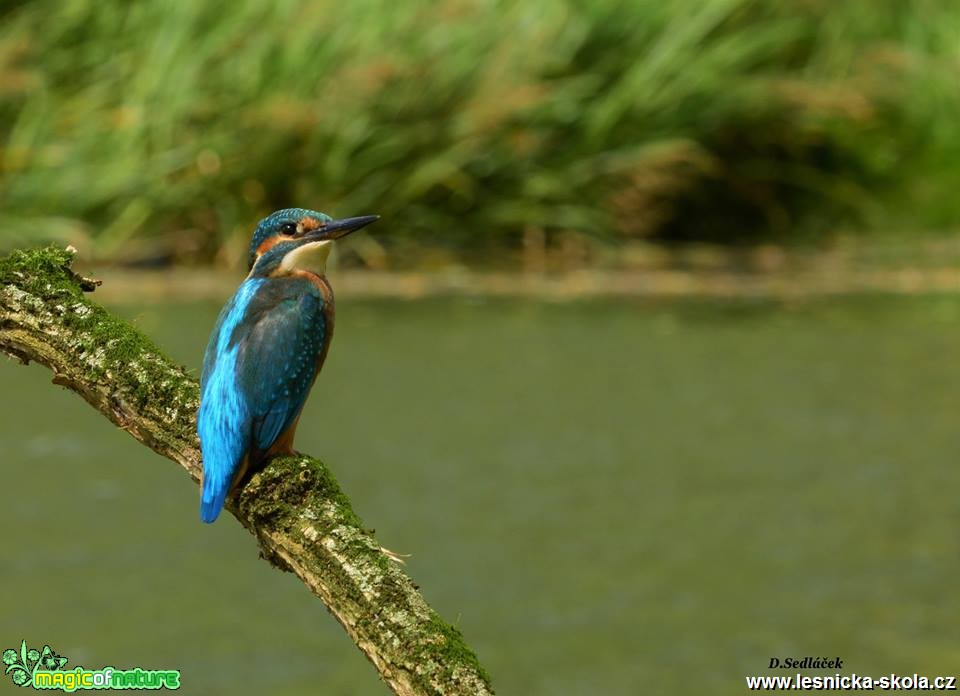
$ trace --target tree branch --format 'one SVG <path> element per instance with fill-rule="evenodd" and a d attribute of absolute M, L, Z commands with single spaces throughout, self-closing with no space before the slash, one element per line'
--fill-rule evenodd
<path fill-rule="evenodd" d="M 458 631 L 432 611 L 411 580 L 387 556 L 356 515 L 325 464 L 311 457 L 301 455 L 273 460 L 226 506 L 259 541 L 263 557 L 276 567 L 296 574 L 326 605 L 396 694 L 492 694 L 489 677 Z M 95 289 L 96 282 L 76 275 L 71 269 L 74 251 L 51 248 L 15 252 L 0 259 L 0 350 L 28 363 L 31 359 L 52 369 L 54 382 L 75 391 L 117 425 L 158 453 L 180 464 L 196 482 L 203 468 L 194 422 L 199 400 L 198 381 L 163 355 L 149 338 L 86 298 L 83 291 Z"/>

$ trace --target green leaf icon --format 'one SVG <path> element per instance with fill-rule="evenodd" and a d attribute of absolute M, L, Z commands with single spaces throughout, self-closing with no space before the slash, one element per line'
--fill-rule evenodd
<path fill-rule="evenodd" d="M 68 660 L 66 658 L 59 656 L 48 646 L 45 646 L 40 654 L 41 663 L 44 669 L 51 670 L 56 670 L 61 669 Z"/>

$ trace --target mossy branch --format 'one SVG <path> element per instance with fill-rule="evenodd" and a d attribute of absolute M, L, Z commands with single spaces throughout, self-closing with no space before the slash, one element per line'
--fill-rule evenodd
<path fill-rule="evenodd" d="M 311 457 L 302 455 L 272 460 L 227 507 L 258 540 L 264 558 L 277 567 L 295 573 L 326 605 L 396 694 L 491 694 L 489 678 L 457 630 L 431 610 L 411 580 L 387 557 L 372 535 L 366 531 L 325 464 Z M 15 252 L 0 259 L 0 350 L 25 362 L 33 360 L 52 369 L 54 383 L 71 388 L 120 427 L 158 453 L 180 464 L 195 482 L 200 480 L 201 456 L 194 426 L 200 393 L 196 379 L 166 358 L 150 339 L 84 296 L 97 284 L 72 272 L 73 250 L 48 248 Z"/>

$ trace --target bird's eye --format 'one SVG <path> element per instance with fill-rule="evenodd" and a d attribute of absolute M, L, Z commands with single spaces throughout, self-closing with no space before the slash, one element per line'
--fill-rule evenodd
<path fill-rule="evenodd" d="M 297 232 L 297 224 L 288 222 L 281 225 L 281 231 L 285 234 L 292 235 Z"/>

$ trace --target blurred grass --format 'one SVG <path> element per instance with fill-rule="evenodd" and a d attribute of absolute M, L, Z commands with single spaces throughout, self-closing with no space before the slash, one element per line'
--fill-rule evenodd
<path fill-rule="evenodd" d="M 237 263 L 254 221 L 271 209 L 301 204 L 341 215 L 377 212 L 390 221 L 350 247 L 363 263 L 376 267 L 425 246 L 472 257 L 521 248 L 525 239 L 554 246 L 572 238 L 601 242 L 638 238 L 732 242 L 818 240 L 841 229 L 941 230 L 955 224 L 958 208 L 960 6 L 947 0 L 786 0 L 559 1 L 317 2 L 242 0 L 227 4 L 72 0 L 60 3 L 13 3 L 0 11 L 0 247 L 52 239 L 83 245 L 100 257 Z"/>

